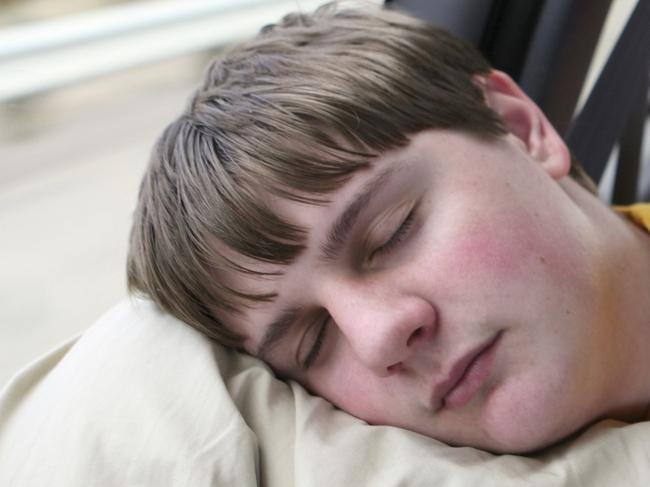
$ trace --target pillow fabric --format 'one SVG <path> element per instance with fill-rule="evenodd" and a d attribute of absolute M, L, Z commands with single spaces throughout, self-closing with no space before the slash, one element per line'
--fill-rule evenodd
<path fill-rule="evenodd" d="M 182 322 L 162 313 L 147 300 L 132 300 L 121 303 L 78 338 L 73 339 L 24 368 L 0 394 L 0 485 L 13 487 L 168 486 L 262 485 L 271 487 L 306 486 L 507 486 L 514 485 L 573 486 L 646 486 L 650 484 L 650 422 L 631 424 L 603 420 L 569 441 L 533 457 L 491 454 L 471 448 L 452 448 L 430 438 L 393 427 L 371 426 L 333 407 L 325 400 L 309 395 L 300 385 L 278 381 L 266 365 L 251 357 L 216 345 Z"/>

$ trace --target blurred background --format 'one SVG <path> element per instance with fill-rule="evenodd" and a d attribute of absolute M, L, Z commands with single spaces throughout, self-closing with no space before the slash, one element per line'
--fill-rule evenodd
<path fill-rule="evenodd" d="M 79 333 L 125 296 L 125 259 L 130 222 L 139 184 L 152 144 L 165 125 L 181 111 L 207 62 L 227 45 L 252 35 L 263 25 L 275 21 L 288 11 L 311 10 L 324 0 L 139 0 L 0 0 L 0 388 L 14 372 L 52 347 Z M 614 0 L 592 66 L 585 93 L 637 1 Z"/>
<path fill-rule="evenodd" d="M 0 388 L 17 370 L 52 347 L 83 330 L 125 295 L 125 259 L 130 222 L 139 183 L 153 143 L 166 124 L 179 114 L 209 60 L 227 45 L 252 35 L 263 25 L 277 21 L 285 12 L 314 9 L 323 0 L 178 0 L 174 1 L 62 0 L 0 0 Z"/>

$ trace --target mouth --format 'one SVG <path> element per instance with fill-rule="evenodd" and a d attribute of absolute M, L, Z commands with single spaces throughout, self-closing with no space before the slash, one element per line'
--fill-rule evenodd
<path fill-rule="evenodd" d="M 455 362 L 448 375 L 447 379 L 435 385 L 431 402 L 436 412 L 442 408 L 451 409 L 459 409 L 469 403 L 490 376 L 492 370 L 497 349 L 503 333 L 501 330 L 493 337 L 473 349 Z"/>

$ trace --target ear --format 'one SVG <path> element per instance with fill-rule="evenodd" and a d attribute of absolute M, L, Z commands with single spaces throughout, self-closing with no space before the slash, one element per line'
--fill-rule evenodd
<path fill-rule="evenodd" d="M 477 81 L 483 90 L 486 104 L 499 115 L 506 129 L 520 141 L 531 158 L 539 163 L 550 176 L 557 180 L 569 173 L 571 161 L 569 152 L 565 143 L 540 109 L 507 74 L 493 69 L 489 75 L 477 77 Z"/>

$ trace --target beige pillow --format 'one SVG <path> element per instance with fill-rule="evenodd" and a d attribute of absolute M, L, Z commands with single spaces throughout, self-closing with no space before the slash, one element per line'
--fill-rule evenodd
<path fill-rule="evenodd" d="M 156 310 L 150 302 L 137 300 L 120 304 L 91 327 L 87 332 L 34 362 L 13 379 L 0 396 L 0 486 L 38 486 L 235 486 L 262 485 L 273 487 L 304 486 L 501 486 L 515 485 L 570 486 L 650 486 L 650 422 L 631 425 L 604 420 L 574 439 L 536 457 L 498 456 L 470 448 L 452 448 L 434 440 L 397 428 L 371 426 L 334 408 L 324 400 L 311 396 L 297 384 L 280 382 L 261 361 L 215 345 L 184 324 Z"/>

